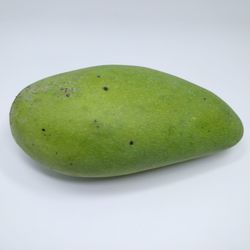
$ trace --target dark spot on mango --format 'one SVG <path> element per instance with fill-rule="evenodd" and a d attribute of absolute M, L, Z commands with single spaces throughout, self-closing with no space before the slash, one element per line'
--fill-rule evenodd
<path fill-rule="evenodd" d="M 110 89 L 106 86 L 104 86 L 103 89 L 104 91 L 108 91 Z"/>
<path fill-rule="evenodd" d="M 129 145 L 134 145 L 134 141 L 131 140 L 129 143 Z"/>

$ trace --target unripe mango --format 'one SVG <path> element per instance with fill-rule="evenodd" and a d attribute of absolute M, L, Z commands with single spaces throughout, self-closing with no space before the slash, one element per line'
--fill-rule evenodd
<path fill-rule="evenodd" d="M 235 145 L 241 138 L 243 134 L 243 127 L 239 118 L 227 104 L 211 92 L 189 82 L 169 74 L 143 67 L 118 65 L 107 65 L 87 68 L 64 73 L 49 77 L 34 83 L 22 90 L 13 103 L 10 114 L 10 121 L 12 133 L 17 143 L 28 155 L 52 169 L 65 175 L 87 177 L 105 177 L 129 174 L 156 168 L 208 155 Z"/>

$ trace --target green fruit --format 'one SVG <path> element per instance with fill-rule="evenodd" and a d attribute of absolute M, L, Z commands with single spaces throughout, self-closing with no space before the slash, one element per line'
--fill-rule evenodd
<path fill-rule="evenodd" d="M 33 84 L 22 90 L 13 103 L 10 115 L 10 121 L 12 133 L 16 141 L 23 150 L 34 159 L 63 174 L 72 176 L 95 177 L 103 177 L 123 175 L 147 170 L 211 154 L 217 151 L 228 148 L 236 144 L 241 138 L 243 134 L 243 127 L 239 118 L 227 104 L 214 94 L 198 86 L 177 77 L 151 69 L 133 66 L 107 65 L 82 69 L 49 77 Z"/>

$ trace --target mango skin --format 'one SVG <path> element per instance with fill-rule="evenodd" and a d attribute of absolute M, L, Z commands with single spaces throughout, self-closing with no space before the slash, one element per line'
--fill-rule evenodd
<path fill-rule="evenodd" d="M 10 117 L 11 131 L 18 145 L 31 157 L 58 172 L 66 175 L 82 177 L 106 177 L 124 175 L 156 168 L 208 155 L 235 145 L 241 138 L 243 134 L 243 127 L 239 118 L 231 108 L 217 96 L 201 87 L 169 74 L 143 67 L 119 65 L 104 65 L 77 70 L 60 74 L 43 79 L 23 89 L 16 98 L 11 108 Z"/>

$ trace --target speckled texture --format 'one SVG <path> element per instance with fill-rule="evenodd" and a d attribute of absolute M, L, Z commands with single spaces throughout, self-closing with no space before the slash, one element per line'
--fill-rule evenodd
<path fill-rule="evenodd" d="M 147 170 L 207 155 L 234 145 L 241 139 L 243 132 L 243 127 L 239 118 L 229 106 L 214 94 L 198 86 L 177 77 L 151 69 L 135 66 L 108 65 L 87 68 L 60 74 L 39 81 L 22 90 L 13 103 L 10 115 L 10 121 L 12 133 L 17 143 L 28 155 L 52 169 L 63 174 L 74 176 L 99 177 L 118 176 Z"/>

